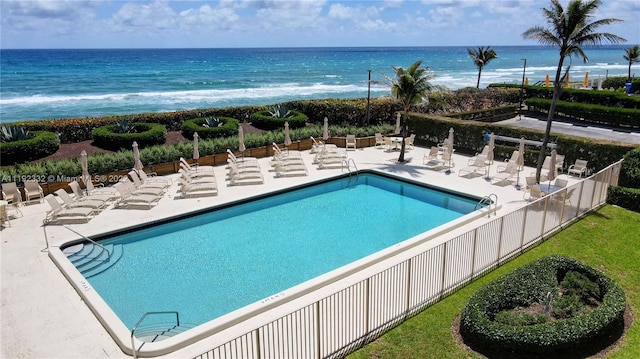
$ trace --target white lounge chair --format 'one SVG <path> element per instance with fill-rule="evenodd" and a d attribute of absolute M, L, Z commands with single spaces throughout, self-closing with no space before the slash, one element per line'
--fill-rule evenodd
<path fill-rule="evenodd" d="M 518 167 L 517 163 L 513 161 L 509 161 L 506 165 L 498 165 L 497 169 L 497 173 L 493 176 L 493 180 L 497 180 L 493 183 L 496 184 L 514 180 L 518 174 Z"/>
<path fill-rule="evenodd" d="M 214 167 L 212 166 L 199 166 L 201 165 L 192 166 L 188 163 L 186 159 L 182 157 L 181 156 L 179 160 L 181 164 L 181 167 L 183 167 L 191 171 L 197 172 L 202 171 L 214 171 Z"/>
<path fill-rule="evenodd" d="M 405 138 L 405 149 L 413 149 L 414 147 L 414 141 L 416 136 L 415 134 L 411 134 L 409 137 Z"/>
<path fill-rule="evenodd" d="M 114 188 L 119 192 L 120 196 L 116 202 L 115 206 L 117 207 L 125 205 L 126 206 L 130 205 L 137 206 L 144 205 L 150 208 L 160 200 L 163 197 L 149 194 L 135 194 L 130 190 L 125 181 L 122 181 L 114 184 Z"/>
<path fill-rule="evenodd" d="M 385 143 L 383 135 L 379 132 L 375 133 L 375 143 L 374 147 L 379 148 L 377 147 L 385 146 Z"/>
<path fill-rule="evenodd" d="M 64 208 L 76 208 L 80 207 L 89 208 L 96 212 L 103 210 L 107 206 L 105 201 L 93 199 L 89 200 L 81 200 L 83 201 L 73 199 L 65 190 L 61 188 L 53 192 L 64 202 Z"/>
<path fill-rule="evenodd" d="M 163 188 L 145 187 L 140 185 L 133 182 L 128 178 L 121 178 L 120 182 L 125 184 L 132 193 L 133 194 L 150 194 L 156 196 L 162 196 L 166 190 Z"/>
<path fill-rule="evenodd" d="M 85 181 L 83 179 L 84 186 L 85 184 L 86 195 L 93 195 L 97 194 L 104 195 L 109 195 L 117 198 L 119 192 L 115 188 L 111 187 L 105 187 L 102 183 L 98 183 L 96 187 L 91 180 Z"/>
<path fill-rule="evenodd" d="M 137 171 L 133 170 L 128 172 L 129 177 L 131 178 L 137 189 L 141 190 L 146 189 L 160 189 L 164 192 L 170 185 L 166 182 L 143 182 L 138 175 Z"/>
<path fill-rule="evenodd" d="M 459 170 L 459 176 L 463 176 L 471 177 L 472 175 L 479 174 L 483 175 L 486 174 L 487 163 L 487 157 L 483 155 L 479 155 L 472 164 L 466 167 Z"/>
<path fill-rule="evenodd" d="M 28 180 L 24 182 L 25 202 L 31 202 L 36 200 L 40 203 L 43 202 L 44 196 L 42 188 L 37 181 L 33 180 Z"/>
<path fill-rule="evenodd" d="M 438 162 L 439 162 L 438 155 L 439 151 L 438 147 L 434 146 L 433 145 L 430 149 L 429 153 L 425 154 L 423 157 L 423 164 L 427 165 L 434 164 Z"/>
<path fill-rule="evenodd" d="M 144 171 L 137 171 L 137 173 L 143 183 L 162 183 L 168 186 L 170 186 L 173 182 L 170 178 L 157 176 L 157 173 L 153 172 L 149 174 Z"/>
<path fill-rule="evenodd" d="M 77 181 L 73 181 L 69 183 L 69 187 L 71 188 L 73 193 L 76 200 L 100 200 L 104 202 L 109 202 L 114 201 L 117 197 L 116 193 L 107 193 L 107 192 L 99 194 L 83 195 L 82 190 L 78 182 Z"/>
<path fill-rule="evenodd" d="M 44 197 L 44 199 L 50 206 L 50 210 L 46 213 L 45 218 L 42 222 L 46 224 L 60 219 L 64 219 L 68 221 L 82 220 L 87 222 L 91 219 L 94 212 L 91 208 L 82 207 L 70 208 L 65 209 L 61 205 L 57 200 L 52 194 L 49 194 Z"/>
<path fill-rule="evenodd" d="M 485 145 L 480 153 L 477 153 L 472 157 L 468 160 L 468 165 L 472 165 L 475 161 L 479 155 L 488 156 L 489 150 L 489 146 Z"/>
<path fill-rule="evenodd" d="M 310 152 L 311 153 L 315 153 L 320 152 L 326 150 L 334 150 L 338 147 L 334 144 L 328 144 L 322 141 L 317 141 L 313 136 L 309 136 L 312 141 L 312 148 Z"/>
<path fill-rule="evenodd" d="M 216 196 L 218 193 L 217 183 L 215 181 L 203 182 L 195 183 L 186 181 L 184 178 L 181 177 L 178 179 L 181 185 L 180 188 L 180 193 L 182 197 L 195 197 L 212 196 Z"/>
<path fill-rule="evenodd" d="M 304 176 L 308 175 L 308 172 L 304 162 L 300 161 L 301 162 L 292 162 L 277 160 L 274 166 L 276 174 L 276 177 L 285 177 L 300 176 Z"/>

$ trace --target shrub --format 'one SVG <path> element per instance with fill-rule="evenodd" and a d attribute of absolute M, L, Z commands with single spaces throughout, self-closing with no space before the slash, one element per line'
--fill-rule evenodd
<path fill-rule="evenodd" d="M 119 125 L 115 124 L 102 126 L 95 129 L 92 132 L 95 145 L 102 148 L 112 150 L 131 148 L 133 142 L 136 141 L 140 147 L 152 146 L 165 143 L 167 134 L 165 126 L 153 123 L 138 123 L 129 124 L 134 127 L 132 132 L 118 133 Z"/>
<path fill-rule="evenodd" d="M 627 187 L 636 188 L 640 188 L 640 147 L 638 147 L 625 154 L 620 174 L 619 182 L 620 186 Z"/>
<path fill-rule="evenodd" d="M 308 119 L 308 117 L 299 111 L 294 110 L 290 110 L 291 116 L 282 118 L 273 116 L 273 113 L 269 110 L 262 110 L 252 114 L 252 125 L 263 130 L 275 130 L 284 127 L 285 122 L 288 122 L 290 129 L 300 128 L 305 126 Z"/>
<path fill-rule="evenodd" d="M 203 139 L 234 136 L 238 134 L 239 122 L 237 119 L 222 116 L 216 117 L 211 116 L 209 117 L 201 117 L 185 121 L 182 126 L 183 136 L 192 140 L 194 132 L 197 132 L 199 137 Z M 214 122 L 213 119 L 220 121 L 216 126 L 212 126 Z M 207 120 L 212 123 L 208 125 Z"/>
<path fill-rule="evenodd" d="M 28 139 L 31 137 L 28 130 L 23 127 L 14 125 L 9 125 L 7 126 L 2 126 L 0 134 L 0 142 L 10 142 L 24 140 Z"/>
<path fill-rule="evenodd" d="M 9 165 L 39 159 L 54 153 L 59 149 L 60 141 L 56 134 L 48 131 L 31 131 L 27 139 L 18 140 L 9 142 L 4 142 L 0 143 L 1 165 Z"/>
<path fill-rule="evenodd" d="M 634 211 L 640 213 L 640 189 L 631 188 L 615 186 L 610 186 L 608 189 L 607 199 L 607 203 L 620 206 L 629 210 Z"/>
<path fill-rule="evenodd" d="M 612 337 L 618 337 L 622 333 L 626 303 L 624 293 L 617 284 L 600 272 L 582 263 L 563 256 L 547 256 L 517 269 L 497 279 L 479 290 L 472 296 L 462 312 L 460 324 L 460 332 L 467 343 L 476 349 L 492 355 L 518 356 L 535 355 L 575 356 L 588 354 L 598 350 L 610 342 Z M 597 284 L 602 300 L 601 304 L 591 311 L 581 315 L 540 324 L 525 326 L 504 324 L 496 321 L 495 317 L 502 311 L 544 302 L 547 293 L 557 291 L 558 278 L 562 278 L 570 271 L 578 272 Z M 575 300 L 568 300 L 564 307 L 566 311 L 575 304 Z"/>

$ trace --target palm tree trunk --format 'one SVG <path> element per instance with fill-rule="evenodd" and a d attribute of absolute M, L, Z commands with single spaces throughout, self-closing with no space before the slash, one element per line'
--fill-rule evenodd
<path fill-rule="evenodd" d="M 404 116 L 401 117 L 401 134 L 402 138 L 401 145 L 400 154 L 398 160 L 398 162 L 405 162 L 405 147 L 406 127 L 406 118 L 405 118 L 408 114 L 408 108 L 405 108 Z"/>
<path fill-rule="evenodd" d="M 477 85 L 476 88 L 479 89 L 480 78 L 481 78 L 482 67 L 480 65 L 479 70 L 477 81 Z"/>
<path fill-rule="evenodd" d="M 550 133 L 555 112 L 556 104 L 560 97 L 562 90 L 563 85 L 560 80 L 561 76 L 562 67 L 564 59 L 565 58 L 561 57 L 558 66 L 556 73 L 554 86 L 554 90 L 551 104 L 549 109 L 548 114 L 545 132 L 538 159 L 536 170 L 536 182 L 540 184 L 540 179 L 542 167 L 546 154 L 547 146 L 549 141 Z"/>

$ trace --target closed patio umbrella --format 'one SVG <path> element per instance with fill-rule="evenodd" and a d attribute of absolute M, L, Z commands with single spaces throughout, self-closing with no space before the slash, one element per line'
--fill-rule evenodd
<path fill-rule="evenodd" d="M 81 177 L 84 183 L 85 183 L 90 180 L 90 175 L 88 171 L 88 163 L 87 154 L 85 150 L 81 150 L 81 161 L 82 177 Z"/>
<path fill-rule="evenodd" d="M 485 178 L 486 180 L 490 180 L 490 166 L 493 162 L 494 158 L 495 138 L 495 136 L 493 132 L 490 135 L 488 146 L 487 161 L 489 162 L 487 168 L 486 176 Z"/>
<path fill-rule="evenodd" d="M 589 72 L 587 72 L 586 71 L 585 76 L 583 83 L 583 87 L 588 87 L 589 83 Z"/>
<path fill-rule="evenodd" d="M 448 168 L 446 172 L 445 170 L 446 175 L 451 173 L 451 165 L 453 156 L 454 148 L 453 150 L 454 144 L 454 129 L 450 128 L 449 132 L 448 141 L 447 141 L 449 146 L 447 150 L 449 154 L 449 159 Z"/>
<path fill-rule="evenodd" d="M 238 137 L 239 145 L 238 149 L 244 154 L 244 152 L 246 149 L 246 147 L 244 141 L 244 133 L 242 126 L 239 126 L 238 133 Z"/>
<path fill-rule="evenodd" d="M 328 126 L 328 119 L 326 116 L 324 119 L 323 132 L 323 133 L 322 137 L 324 141 L 327 141 L 329 137 Z"/>
<path fill-rule="evenodd" d="M 551 152 L 550 159 L 550 163 L 548 173 L 549 186 L 551 183 L 551 181 L 555 179 L 556 175 L 556 170 L 555 172 L 557 159 L 556 160 L 557 154 L 555 147 Z"/>
<path fill-rule="evenodd" d="M 142 171 L 143 169 L 143 165 L 140 159 L 140 155 L 138 145 L 136 141 L 134 141 L 132 145 L 134 158 L 134 169 L 137 171 Z"/>
<path fill-rule="evenodd" d="M 520 190 L 521 186 L 519 184 L 519 174 L 522 169 L 523 169 L 524 163 L 524 149 L 525 141 L 524 137 L 521 137 L 518 152 L 519 152 L 516 162 L 517 160 L 517 176 L 516 189 Z"/>
<path fill-rule="evenodd" d="M 195 133 L 194 131 L 193 140 L 193 158 L 196 162 L 196 166 L 198 164 L 199 156 L 200 158 L 199 151 L 199 136 L 196 131 Z"/>
<path fill-rule="evenodd" d="M 400 134 L 401 130 L 400 125 L 401 119 L 401 115 L 402 114 L 398 113 L 396 119 L 396 123 L 394 131 L 395 134 Z"/>
<path fill-rule="evenodd" d="M 550 82 L 550 78 L 548 74 L 547 73 L 545 80 L 545 87 L 549 87 Z"/>
<path fill-rule="evenodd" d="M 284 129 L 285 138 L 284 140 L 284 144 L 288 149 L 288 146 L 290 146 L 292 142 L 290 136 L 289 126 L 288 122 L 285 122 Z"/>

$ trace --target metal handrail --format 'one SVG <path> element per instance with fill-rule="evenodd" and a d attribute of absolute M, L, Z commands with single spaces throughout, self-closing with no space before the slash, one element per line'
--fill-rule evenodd
<path fill-rule="evenodd" d="M 353 166 L 355 170 L 355 179 L 357 183 L 358 175 L 359 175 L 357 166 L 354 159 L 352 158 L 348 158 L 343 161 L 343 170 L 346 166 L 346 168 L 349 174 L 349 185 L 351 184 L 352 172 L 350 164 L 353 163 Z"/>
<path fill-rule="evenodd" d="M 147 316 L 151 315 L 162 314 L 175 314 L 176 316 L 176 325 L 179 326 L 180 324 L 179 317 L 179 313 L 176 311 L 157 311 L 155 312 L 146 312 L 138 321 L 134 326 L 131 331 L 131 343 L 133 358 L 137 359 L 137 351 L 135 347 L 134 340 L 134 334 L 138 327 L 144 320 Z"/>
<path fill-rule="evenodd" d="M 84 239 L 90 242 L 106 251 L 108 253 L 107 262 L 110 260 L 111 256 L 111 252 L 104 246 L 98 243 L 90 238 L 85 236 L 71 228 L 65 225 L 61 225 L 65 228 L 80 236 Z"/>
<path fill-rule="evenodd" d="M 497 206 L 498 198 L 497 194 L 493 193 L 490 194 L 481 198 L 476 205 L 474 209 L 474 211 L 478 209 L 478 207 L 485 203 L 488 204 L 489 209 L 488 213 L 488 217 L 490 217 L 491 211 L 491 206 L 493 203 L 494 207 L 494 215 L 497 211 Z M 492 198 L 495 198 L 495 201 L 492 200 Z"/>

